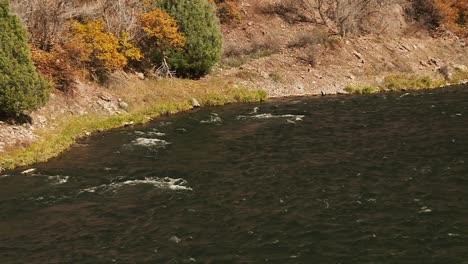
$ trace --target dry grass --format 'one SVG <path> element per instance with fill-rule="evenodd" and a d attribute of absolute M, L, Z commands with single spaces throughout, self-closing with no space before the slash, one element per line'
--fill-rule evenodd
<path fill-rule="evenodd" d="M 383 83 L 379 84 L 366 86 L 354 85 L 349 85 L 345 87 L 345 91 L 351 94 L 367 94 L 379 92 L 390 92 L 408 90 L 416 90 L 437 88 L 450 85 L 456 84 L 460 84 L 468 81 L 468 71 L 457 71 L 453 76 L 452 80 L 448 81 L 444 79 L 435 79 L 428 76 L 421 76 L 405 74 L 395 74 L 389 75 L 385 77 Z"/>

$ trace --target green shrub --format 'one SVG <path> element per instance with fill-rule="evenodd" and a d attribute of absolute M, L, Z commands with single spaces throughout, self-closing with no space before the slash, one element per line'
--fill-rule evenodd
<path fill-rule="evenodd" d="M 393 74 L 385 77 L 383 83 L 370 86 L 365 86 L 355 85 L 351 84 L 345 87 L 345 91 L 351 94 L 368 94 L 378 92 L 396 92 L 406 90 L 413 90 L 428 89 L 446 86 L 446 85 L 451 84 L 442 79 L 434 79 L 428 76 L 422 76 L 402 74 Z M 468 75 L 464 74 L 460 71 L 455 74 L 453 83 L 459 83 L 463 82 L 463 78 L 468 78 Z"/>
<path fill-rule="evenodd" d="M 216 15 L 215 6 L 208 0 L 155 0 L 156 6 L 164 9 L 173 17 L 177 20 L 180 29 L 186 38 L 186 43 L 183 49 L 177 50 L 173 49 L 168 52 L 168 62 L 170 66 L 179 76 L 193 78 L 198 78 L 208 73 L 211 67 L 220 61 L 222 52 L 222 35 L 219 21 Z"/>
<path fill-rule="evenodd" d="M 352 94 L 370 94 L 378 92 L 380 90 L 379 87 L 373 86 L 363 86 L 353 85 L 349 85 L 344 88 L 344 89 L 347 93 Z"/>
<path fill-rule="evenodd" d="M 451 82 L 455 84 L 459 84 L 468 81 L 468 71 L 462 70 L 458 70 L 453 74 Z"/>
<path fill-rule="evenodd" d="M 0 0 L 0 111 L 5 114 L 18 116 L 26 111 L 30 111 L 38 108 L 45 104 L 48 98 L 50 86 L 36 71 L 31 59 L 31 54 L 27 42 L 27 34 L 20 21 L 16 16 L 11 13 L 8 0 Z"/>
<path fill-rule="evenodd" d="M 427 89 L 431 88 L 440 87 L 446 84 L 444 80 L 434 79 L 428 76 L 420 76 L 400 74 L 396 74 L 394 75 L 390 75 L 384 78 L 384 82 L 381 89 L 385 91 L 400 91 L 406 89 L 410 89 L 414 90 L 421 89 Z"/>

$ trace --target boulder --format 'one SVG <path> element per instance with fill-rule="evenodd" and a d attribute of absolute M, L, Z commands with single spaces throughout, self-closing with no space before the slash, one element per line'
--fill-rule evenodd
<path fill-rule="evenodd" d="M 118 104 L 119 108 L 124 109 L 122 110 L 127 110 L 129 106 L 128 103 L 127 103 L 123 101 L 119 101 Z"/>
<path fill-rule="evenodd" d="M 135 74 L 137 77 L 138 78 L 141 80 L 145 80 L 145 78 L 144 74 L 140 72 L 136 72 Z"/>

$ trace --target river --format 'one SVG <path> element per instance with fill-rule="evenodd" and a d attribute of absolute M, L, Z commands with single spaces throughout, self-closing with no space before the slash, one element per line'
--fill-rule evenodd
<path fill-rule="evenodd" d="M 23 168 L 0 175 L 0 263 L 308 263 L 468 263 L 468 86 L 444 89 L 358 96 L 303 97 L 272 100 L 266 103 L 229 105 L 224 107 L 206 108 L 159 119 L 146 125 L 112 130 L 81 140 L 68 151 L 49 162 L 33 166 L 36 170 L 22 175 Z"/>

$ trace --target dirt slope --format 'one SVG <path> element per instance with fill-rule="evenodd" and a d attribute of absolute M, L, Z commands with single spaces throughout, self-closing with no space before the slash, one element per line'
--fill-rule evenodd
<path fill-rule="evenodd" d="M 356 36 L 344 38 L 327 35 L 323 28 L 310 23 L 299 22 L 291 23 L 278 15 L 262 13 L 262 6 L 272 2 L 267 0 L 243 0 L 240 7 L 245 18 L 238 24 L 225 26 L 225 53 L 224 64 L 236 64 L 228 63 L 243 54 L 245 63 L 231 67 L 223 65 L 214 74 L 228 77 L 245 86 L 265 89 L 273 96 L 321 94 L 319 93 L 331 94 L 343 92 L 343 88 L 350 83 L 359 84 L 368 84 L 379 82 L 384 76 L 394 73 L 402 73 L 435 76 L 440 67 L 454 65 L 468 65 L 468 49 L 464 40 L 448 33 L 444 36 L 434 38 L 423 28 L 406 18 L 402 7 L 396 3 L 387 15 L 388 23 L 387 31 L 379 35 Z M 290 47 L 294 44 L 303 44 L 303 47 Z M 258 54 L 260 49 L 264 54 Z"/>

